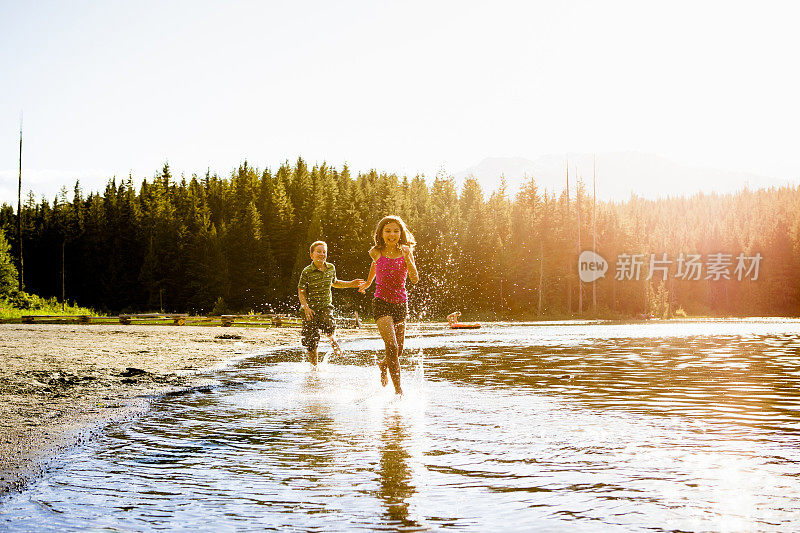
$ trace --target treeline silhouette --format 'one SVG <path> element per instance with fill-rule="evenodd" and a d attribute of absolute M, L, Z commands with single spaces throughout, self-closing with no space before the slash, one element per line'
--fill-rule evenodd
<path fill-rule="evenodd" d="M 256 169 L 245 162 L 227 178 L 212 174 L 175 179 L 167 163 L 157 176 L 135 187 L 130 177 L 122 182 L 110 181 L 103 192 L 84 195 L 78 182 L 71 194 L 65 189 L 51 202 L 29 196 L 21 212 L 25 290 L 47 297 L 56 296 L 107 312 L 163 310 L 178 312 L 291 312 L 297 308 L 296 285 L 300 270 L 309 263 L 308 245 L 319 238 L 329 243 L 329 258 L 341 279 L 366 278 L 375 224 L 386 214 L 400 214 L 416 236 L 421 282 L 410 291 L 412 315 L 435 320 L 456 309 L 471 317 L 523 318 L 582 316 L 668 316 L 676 312 L 707 315 L 799 315 L 800 306 L 800 187 L 654 200 L 633 197 L 625 202 L 594 202 L 586 183 L 573 181 L 570 194 L 540 191 L 532 177 L 512 199 L 503 186 L 486 198 L 475 179 L 467 179 L 460 191 L 452 178 L 438 177 L 431 182 L 373 171 L 352 176 L 346 165 L 340 169 L 298 161 L 284 163 L 276 171 Z M 732 257 L 728 278 L 689 280 L 677 277 L 678 255 L 699 254 L 704 259 L 721 252 Z M 579 282 L 577 261 L 580 250 L 591 250 L 595 241 L 596 251 L 609 262 L 608 273 L 593 284 Z M 643 254 L 644 264 L 639 279 L 615 279 L 615 265 L 620 254 Z M 335 301 L 342 311 L 369 310 L 369 298 L 351 290 L 334 290 Z M 0 223 L 14 255 L 18 250 L 16 210 L 5 204 L 0 209 Z M 762 256 L 757 279 L 752 271 L 740 281 L 735 274 L 736 256 Z M 649 254 L 672 261 L 666 282 L 660 273 L 648 281 Z"/>

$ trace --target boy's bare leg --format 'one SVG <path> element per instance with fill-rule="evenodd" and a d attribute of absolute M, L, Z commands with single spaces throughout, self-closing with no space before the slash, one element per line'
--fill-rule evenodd
<path fill-rule="evenodd" d="M 383 360 L 378 363 L 381 370 L 381 382 L 384 387 L 389 382 L 386 375 L 387 371 L 391 376 L 395 389 L 396 394 L 402 394 L 402 390 L 400 382 L 400 370 L 397 341 L 394 323 L 391 316 L 384 316 L 377 320 L 377 325 L 385 344 L 386 356 Z"/>
<path fill-rule="evenodd" d="M 317 349 L 316 348 L 308 351 L 308 357 L 312 367 L 312 369 L 317 369 L 318 359 Z"/>
<path fill-rule="evenodd" d="M 328 337 L 331 343 L 332 348 L 334 353 L 337 357 L 342 355 L 342 351 L 340 346 L 334 335 L 329 335 Z"/>
<path fill-rule="evenodd" d="M 388 385 L 388 368 L 386 360 L 386 356 L 378 361 L 380 371 L 380 381 L 382 386 L 384 387 Z"/>

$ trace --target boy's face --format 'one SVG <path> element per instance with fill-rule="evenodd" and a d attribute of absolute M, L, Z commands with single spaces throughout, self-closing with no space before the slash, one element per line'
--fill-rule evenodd
<path fill-rule="evenodd" d="M 317 245 L 314 249 L 310 254 L 312 261 L 317 268 L 322 269 L 325 263 L 327 255 L 327 247 L 323 245 Z"/>

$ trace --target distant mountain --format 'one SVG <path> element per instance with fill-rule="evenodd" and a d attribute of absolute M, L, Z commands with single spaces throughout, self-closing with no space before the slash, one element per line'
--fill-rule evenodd
<path fill-rule="evenodd" d="M 682 165 L 660 156 L 635 152 L 614 152 L 596 154 L 597 182 L 597 198 L 605 200 L 627 200 L 633 194 L 647 198 L 686 196 L 701 192 L 729 193 L 739 190 L 746 186 L 752 189 L 787 185 L 790 180 L 761 176 L 743 172 L 736 172 Z M 485 194 L 489 194 L 498 188 L 501 177 L 506 177 L 508 195 L 515 195 L 525 179 L 533 177 L 540 191 L 559 194 L 565 189 L 567 160 L 569 164 L 570 188 L 574 195 L 575 177 L 581 177 L 591 195 L 594 154 L 563 154 L 543 156 L 535 160 L 520 158 L 487 158 L 476 165 L 453 175 L 460 186 L 467 177 L 473 176 L 478 180 Z"/>

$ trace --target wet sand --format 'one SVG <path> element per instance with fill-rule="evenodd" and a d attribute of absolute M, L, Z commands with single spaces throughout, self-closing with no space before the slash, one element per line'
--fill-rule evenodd
<path fill-rule="evenodd" d="M 60 451 L 90 438 L 109 422 L 134 416 L 146 408 L 149 399 L 162 394 L 176 393 L 209 384 L 198 372 L 224 363 L 244 353 L 263 347 L 294 346 L 301 350 L 299 328 L 269 328 L 176 326 L 38 325 L 0 324 L 0 495 L 23 487 L 26 481 L 39 474 Z M 368 335 L 370 329 L 338 331 L 340 337 Z"/>

